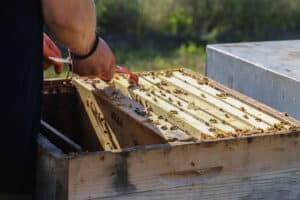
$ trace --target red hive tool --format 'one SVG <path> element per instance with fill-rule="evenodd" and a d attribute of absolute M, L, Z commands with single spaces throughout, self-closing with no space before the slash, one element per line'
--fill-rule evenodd
<path fill-rule="evenodd" d="M 138 85 L 138 82 L 139 78 L 137 74 L 135 74 L 128 70 L 122 67 L 118 66 L 117 66 L 115 71 L 116 73 L 120 73 L 129 75 L 129 83 L 133 85 Z"/>

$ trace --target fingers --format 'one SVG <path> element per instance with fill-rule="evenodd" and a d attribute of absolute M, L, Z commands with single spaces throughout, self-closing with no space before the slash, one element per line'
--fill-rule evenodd
<path fill-rule="evenodd" d="M 51 64 L 54 65 L 55 69 L 55 71 L 57 74 L 62 72 L 63 70 L 63 64 L 58 62 L 53 61 L 48 59 L 48 57 L 56 57 L 61 58 L 62 56 L 60 51 L 53 41 L 44 33 L 43 42 L 43 47 L 44 65 L 44 69 L 48 69 Z"/>
<path fill-rule="evenodd" d="M 50 67 L 50 63 L 46 60 L 44 60 L 43 65 L 43 69 L 46 70 Z"/>
<path fill-rule="evenodd" d="M 50 60 L 52 61 L 50 61 L 52 65 L 53 63 L 55 70 L 55 71 L 58 75 L 59 74 L 63 71 L 63 64 L 58 62 L 57 62 Z"/>
<path fill-rule="evenodd" d="M 45 57 L 44 58 L 44 63 L 46 63 L 44 66 L 44 70 L 45 69 L 45 65 L 47 66 L 46 64 L 48 64 L 48 67 L 46 67 L 46 70 L 49 66 L 50 65 L 52 65 L 50 64 L 54 65 L 55 71 L 57 73 L 61 73 L 63 70 L 63 65 L 62 63 L 51 60 L 48 59 L 48 57 L 58 57 L 58 54 L 51 49 L 49 48 L 45 50 L 45 47 L 44 50 L 46 53 L 47 57 Z"/>
<path fill-rule="evenodd" d="M 115 58 L 111 50 L 107 44 L 106 45 L 105 41 L 100 38 L 99 43 L 94 53 L 89 57 L 83 60 L 77 60 L 75 59 L 73 60 L 74 72 L 81 76 L 87 76 L 93 78 L 97 77 L 103 80 L 107 81 L 111 80 L 115 71 Z"/>
<path fill-rule="evenodd" d="M 47 35 L 47 34 L 44 33 L 44 38 L 43 43 L 44 47 L 43 51 L 44 49 L 44 57 L 46 57 L 48 52 L 46 51 L 50 49 L 55 53 L 55 55 L 58 57 L 62 57 L 61 53 L 57 46 L 55 44 Z"/>
<path fill-rule="evenodd" d="M 107 79 L 110 80 L 112 79 L 115 72 L 116 64 L 115 63 L 115 59 L 114 56 L 109 66 L 107 74 Z"/>

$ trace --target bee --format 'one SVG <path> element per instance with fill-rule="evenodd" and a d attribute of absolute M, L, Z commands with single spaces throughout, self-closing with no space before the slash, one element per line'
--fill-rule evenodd
<path fill-rule="evenodd" d="M 213 83 L 209 82 L 208 82 L 205 84 L 213 88 L 214 88 L 214 87 Z"/>
<path fill-rule="evenodd" d="M 242 116 L 246 119 L 250 119 L 249 118 L 246 114 Z"/>
<path fill-rule="evenodd" d="M 154 96 L 153 101 L 156 102 L 157 102 L 157 100 Z"/>
<path fill-rule="evenodd" d="M 203 77 L 202 80 L 207 81 L 209 81 L 207 77 Z"/>
<path fill-rule="evenodd" d="M 179 106 L 183 106 L 182 105 L 180 101 L 177 101 L 177 103 Z"/>
<path fill-rule="evenodd" d="M 163 119 L 163 117 L 161 116 L 159 116 L 158 119 Z"/>
<path fill-rule="evenodd" d="M 247 110 L 243 107 L 241 107 L 241 110 L 244 112 Z"/>
<path fill-rule="evenodd" d="M 165 86 L 169 86 L 168 85 L 166 81 L 161 81 L 161 85 Z"/>
<path fill-rule="evenodd" d="M 189 103 L 188 105 L 188 109 L 195 109 L 196 107 L 195 103 L 191 102 L 193 103 Z"/>
<path fill-rule="evenodd" d="M 259 122 L 263 121 L 262 120 L 261 118 L 257 117 L 254 119 Z"/>
<path fill-rule="evenodd" d="M 172 98 L 170 96 L 168 99 L 169 102 L 173 102 Z"/>
<path fill-rule="evenodd" d="M 174 110 L 170 110 L 170 113 L 173 114 L 178 114 L 178 111 Z"/>
<path fill-rule="evenodd" d="M 166 71 L 165 76 L 167 77 L 171 77 L 173 74 L 173 72 L 171 71 Z"/>
<path fill-rule="evenodd" d="M 147 112 L 143 110 L 141 110 L 138 108 L 137 107 L 134 111 L 139 115 L 142 116 L 146 116 L 147 114 Z"/>
<path fill-rule="evenodd" d="M 183 91 L 179 89 L 175 89 L 174 88 L 173 93 L 177 94 L 181 94 L 182 92 Z"/>
<path fill-rule="evenodd" d="M 206 95 L 203 93 L 200 95 L 204 98 L 206 98 Z"/>
<path fill-rule="evenodd" d="M 218 133 L 217 136 L 219 138 L 225 138 L 226 137 L 225 134 L 221 133 Z"/>
<path fill-rule="evenodd" d="M 177 130 L 179 128 L 177 126 L 174 126 L 170 127 L 170 130 Z"/>
<path fill-rule="evenodd" d="M 225 112 L 225 117 L 228 118 L 230 118 L 228 114 L 226 113 Z"/>
<path fill-rule="evenodd" d="M 169 128 L 165 125 L 164 125 L 162 126 L 161 127 L 162 130 L 167 130 Z"/>
<path fill-rule="evenodd" d="M 216 95 L 217 97 L 225 99 L 227 95 L 224 93 L 217 93 Z"/>
<path fill-rule="evenodd" d="M 212 123 L 217 123 L 217 120 L 212 118 L 213 119 L 208 120 Z"/>
<path fill-rule="evenodd" d="M 238 128 L 236 128 L 235 131 L 237 132 L 241 132 L 242 130 Z"/>
<path fill-rule="evenodd" d="M 153 120 L 148 118 L 147 121 L 149 123 L 153 123 Z"/>
<path fill-rule="evenodd" d="M 216 129 L 214 128 L 209 128 L 209 131 L 212 132 L 216 132 Z"/>
<path fill-rule="evenodd" d="M 200 85 L 203 85 L 204 83 L 204 81 L 203 80 L 199 80 L 196 82 Z"/>
<path fill-rule="evenodd" d="M 264 130 L 260 128 L 257 130 L 261 133 L 264 133 Z"/>

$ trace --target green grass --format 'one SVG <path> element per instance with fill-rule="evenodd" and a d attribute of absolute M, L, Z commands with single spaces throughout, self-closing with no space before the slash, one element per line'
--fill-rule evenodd
<path fill-rule="evenodd" d="M 205 54 L 205 46 L 198 46 L 191 42 L 191 43 L 184 45 L 184 44 L 179 47 L 169 51 L 164 50 L 162 51 L 151 48 L 139 49 L 132 49 L 128 48 L 116 49 L 113 50 L 115 54 L 118 64 L 129 69 L 129 70 L 138 72 L 143 71 L 156 70 L 169 68 L 176 67 L 185 67 L 201 73 L 204 73 L 206 55 Z M 44 72 L 44 77 L 47 78 L 62 77 L 66 77 L 67 67 L 61 75 L 56 75 L 52 67 Z"/>

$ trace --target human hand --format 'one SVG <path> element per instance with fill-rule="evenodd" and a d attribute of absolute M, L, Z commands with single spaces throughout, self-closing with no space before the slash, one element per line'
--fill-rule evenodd
<path fill-rule="evenodd" d="M 44 56 L 43 67 L 45 71 L 47 69 L 51 66 L 49 65 L 54 65 L 55 71 L 58 74 L 62 72 L 63 70 L 63 64 L 52 60 L 48 59 L 48 57 L 54 57 L 61 58 L 62 56 L 60 51 L 53 41 L 50 39 L 46 33 L 44 33 L 43 36 L 43 58 Z"/>
<path fill-rule="evenodd" d="M 105 41 L 99 37 L 99 42 L 97 48 L 93 54 L 87 58 L 81 60 L 77 59 L 73 59 L 73 68 L 74 72 L 81 76 L 87 76 L 92 78 L 97 77 L 101 78 L 103 80 L 107 81 L 111 80 L 115 71 L 115 58 L 111 50 Z"/>

